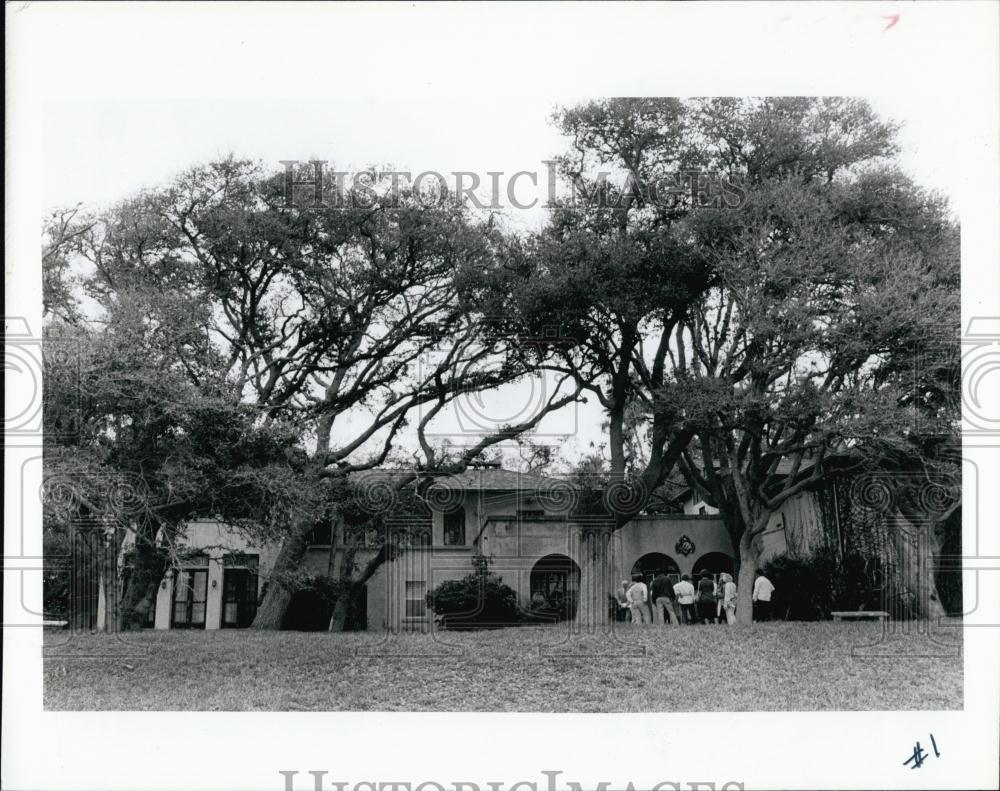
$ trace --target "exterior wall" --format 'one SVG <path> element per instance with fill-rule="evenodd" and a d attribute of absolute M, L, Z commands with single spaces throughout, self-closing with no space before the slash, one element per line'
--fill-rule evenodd
<path fill-rule="evenodd" d="M 444 513 L 439 511 L 432 515 L 432 542 L 430 548 L 406 550 L 396 561 L 383 565 L 367 584 L 368 629 L 392 631 L 429 628 L 431 613 L 418 617 L 407 616 L 407 589 L 414 600 L 443 581 L 468 576 L 478 540 L 484 554 L 493 560 L 491 569 L 517 592 L 522 606 L 529 607 L 531 574 L 538 561 L 551 554 L 568 556 L 583 572 L 588 563 L 579 535 L 589 525 L 570 521 L 545 509 L 532 492 L 468 490 L 459 495 L 466 517 L 465 546 L 444 546 Z M 717 511 L 693 496 L 684 502 L 685 515 L 647 515 L 638 517 L 613 535 L 610 578 L 616 580 L 627 579 L 638 560 L 651 552 L 666 555 L 676 563 L 681 573 L 691 573 L 701 557 L 709 553 L 721 553 L 732 558 L 736 555 Z M 184 545 L 209 556 L 205 629 L 221 628 L 224 554 L 239 552 L 258 555 L 258 597 L 262 591 L 278 551 L 278 544 L 256 546 L 234 529 L 211 519 L 188 524 Z M 809 554 L 825 542 L 822 519 L 816 495 L 808 490 L 788 500 L 772 518 L 767 531 L 757 541 L 762 562 L 779 553 Z M 303 570 L 310 574 L 326 574 L 338 559 L 331 545 L 313 545 L 307 552 Z M 170 629 L 173 592 L 173 572 L 168 572 L 157 593 L 155 629 Z M 365 563 L 374 550 L 359 549 L 356 562 Z M 519 511 L 546 512 L 544 517 L 517 515 Z M 700 516 L 702 506 L 709 513 Z"/>
<path fill-rule="evenodd" d="M 559 551 L 566 555 L 567 533 L 566 523 L 559 519 L 556 527 L 545 527 L 550 523 L 542 522 L 530 531 L 522 530 L 514 543 L 525 546 L 514 546 L 497 541 L 495 547 L 488 544 L 491 535 L 496 535 L 498 517 L 509 515 L 515 524 L 517 511 L 543 511 L 548 517 L 553 514 L 529 491 L 511 491 L 476 489 L 457 493 L 456 497 L 465 511 L 465 546 L 448 546 L 444 544 L 444 511 L 435 511 L 432 515 L 432 546 L 428 549 L 407 551 L 396 561 L 383 565 L 368 583 L 367 610 L 368 628 L 389 631 L 424 629 L 430 622 L 430 612 L 420 619 L 406 616 L 407 583 L 423 583 L 423 590 L 427 591 L 444 581 L 461 579 L 472 571 L 471 563 L 477 539 L 482 539 L 483 553 L 495 556 L 493 571 L 503 577 L 504 581 L 520 593 L 526 603 L 531 566 L 544 555 Z M 532 557 L 533 547 L 542 554 Z M 521 558 L 527 552 L 527 561 Z"/>
<path fill-rule="evenodd" d="M 237 530 L 214 520 L 205 520 L 189 523 L 186 528 L 185 547 L 192 550 L 200 550 L 209 556 L 205 629 L 217 629 L 221 628 L 223 587 L 223 556 L 230 553 L 258 554 L 258 571 L 257 580 L 259 596 L 264 584 L 266 575 L 273 565 L 278 549 L 276 545 L 255 545 Z M 161 583 L 156 602 L 155 629 L 171 629 L 171 614 L 173 594 L 174 574 L 171 570 Z"/>
<path fill-rule="evenodd" d="M 566 555 L 582 570 L 587 566 L 586 548 L 581 545 L 580 533 L 587 525 L 553 517 L 541 519 L 520 519 L 500 514 L 489 519 L 481 537 L 482 553 L 492 559 L 491 571 L 517 592 L 522 607 L 530 606 L 530 575 L 538 561 L 551 554 Z M 427 628 L 433 615 L 428 612 L 418 618 L 406 617 L 407 583 L 423 583 L 422 590 L 429 590 L 446 580 L 459 579 L 469 574 L 474 551 L 471 541 L 474 536 L 467 533 L 469 547 L 442 547 L 436 540 L 432 548 L 408 551 L 395 561 L 384 565 L 368 584 L 368 629 L 394 631 Z M 682 573 L 690 573 L 699 559 L 710 552 L 719 552 L 733 558 L 734 551 L 723 524 L 716 516 L 640 516 L 614 534 L 612 554 L 612 580 L 629 578 L 634 564 L 647 553 L 661 553 L 673 559 Z M 685 535 L 695 548 L 686 555 L 681 554 L 676 547 Z"/>
<path fill-rule="evenodd" d="M 466 544 L 471 546 L 488 519 L 506 514 L 512 515 L 521 510 L 544 511 L 546 515 L 553 515 L 553 511 L 547 510 L 530 492 L 520 492 L 479 490 L 462 492 L 460 496 L 461 504 L 465 511 Z M 432 542 L 434 546 L 444 546 L 444 512 L 435 510 L 432 519 Z"/>
<path fill-rule="evenodd" d="M 330 559 L 331 547 L 328 545 L 311 545 L 307 551 L 304 563 L 304 572 L 311 575 L 325 575 L 329 573 L 330 567 Z"/>
<path fill-rule="evenodd" d="M 481 540 L 482 552 L 493 560 L 491 569 L 517 592 L 522 606 L 530 606 L 530 574 L 540 559 L 552 554 L 567 555 L 582 569 L 587 565 L 580 544 L 580 530 L 587 526 L 551 514 L 541 519 L 515 517 L 517 510 L 546 510 L 528 493 L 476 491 L 465 493 L 462 500 L 466 515 L 466 546 L 443 546 L 443 512 L 432 514 L 432 546 L 428 549 L 410 549 L 394 562 L 383 565 L 367 584 L 368 629 L 393 631 L 427 629 L 432 613 L 416 618 L 406 616 L 407 583 L 422 583 L 424 592 L 447 580 L 458 580 L 470 573 L 477 535 Z M 649 553 L 664 554 L 676 562 L 680 572 L 690 574 L 700 558 L 709 553 L 721 553 L 733 558 L 735 553 L 721 519 L 711 515 L 688 514 L 665 516 L 639 516 L 614 534 L 612 580 L 627 579 L 637 561 Z M 188 525 L 186 547 L 203 550 L 209 557 L 205 629 L 221 628 L 223 556 L 233 551 L 259 555 L 258 595 L 263 588 L 277 552 L 277 545 L 255 546 L 238 532 L 216 521 L 201 521 Z M 796 547 L 806 551 L 823 537 L 814 496 L 807 492 L 790 499 L 772 519 L 771 525 L 759 540 L 762 560 Z M 169 572 L 157 593 L 155 629 L 170 629 L 174 576 Z M 330 545 L 314 545 L 307 552 L 304 570 L 311 574 L 327 574 L 330 567 Z M 686 555 L 678 551 L 678 544 L 685 535 L 695 548 Z M 372 551 L 359 550 L 357 561 L 364 564 Z M 684 510 L 697 510 L 697 503 L 689 500 Z M 410 596 L 417 597 L 411 584 Z"/>
<path fill-rule="evenodd" d="M 685 515 L 714 515 L 718 514 L 718 509 L 706 503 L 696 492 L 692 492 L 684 501 L 682 505 L 683 511 Z"/>
<path fill-rule="evenodd" d="M 456 548 L 452 547 L 433 546 L 429 549 L 415 549 L 407 551 L 394 561 L 384 564 L 367 583 L 367 617 L 369 630 L 397 632 L 404 630 L 418 630 L 426 628 L 430 622 L 430 612 L 419 618 L 408 618 L 406 613 L 407 583 L 422 583 L 424 593 L 444 581 L 461 579 L 472 571 L 473 550 L 472 546 Z M 503 580 L 509 583 L 505 575 Z"/>
<path fill-rule="evenodd" d="M 465 546 L 443 545 L 443 512 L 433 513 L 431 548 L 407 550 L 395 561 L 383 565 L 367 584 L 368 629 L 396 631 L 429 628 L 431 612 L 419 617 L 407 617 L 407 582 L 411 598 L 417 598 L 417 589 L 412 583 L 423 583 L 422 593 L 446 580 L 462 578 L 469 574 L 478 536 L 484 554 L 493 559 L 491 569 L 516 591 L 523 606 L 529 606 L 531 572 L 540 559 L 554 553 L 569 557 L 582 569 L 586 566 L 585 549 L 581 546 L 580 531 L 588 525 L 569 521 L 548 511 L 544 518 L 516 517 L 517 511 L 546 511 L 531 492 L 467 491 L 461 497 L 466 516 Z M 690 573 L 700 557 L 710 552 L 720 552 L 732 557 L 734 552 L 721 520 L 712 516 L 639 516 L 613 535 L 613 580 L 628 578 L 635 563 L 647 553 L 661 553 L 673 559 L 682 573 Z M 236 530 L 216 521 L 204 520 L 187 525 L 185 547 L 202 551 L 209 556 L 205 629 L 221 628 L 223 585 L 223 556 L 234 551 L 258 555 L 258 596 L 263 589 L 277 553 L 278 545 L 255 546 Z M 171 629 L 173 573 L 169 571 L 157 593 L 155 629 Z M 311 574 L 327 574 L 330 567 L 331 546 L 315 545 L 307 551 L 304 570 Z M 686 535 L 695 547 L 687 556 L 678 552 L 677 543 Z M 365 563 L 373 550 L 358 551 L 357 563 Z"/>
<path fill-rule="evenodd" d="M 721 519 L 716 516 L 656 516 L 639 517 L 621 530 L 623 564 L 618 568 L 620 580 L 627 578 L 633 566 L 643 555 L 654 552 L 667 555 L 677 563 L 682 574 L 690 574 L 699 559 L 710 553 L 721 553 L 733 558 L 735 553 L 728 534 Z M 676 546 L 683 536 L 687 536 L 694 545 L 694 550 L 686 555 L 680 553 Z"/>
<path fill-rule="evenodd" d="M 806 557 L 824 545 L 825 539 L 822 515 L 816 495 L 813 491 L 806 490 L 788 499 L 771 518 L 765 532 L 755 540 L 761 563 L 784 552 Z M 688 515 L 698 514 L 703 507 L 708 515 L 718 514 L 718 510 L 706 504 L 695 492 L 682 502 L 684 513 Z"/>
<path fill-rule="evenodd" d="M 772 516 L 767 529 L 757 540 L 757 545 L 760 563 L 774 556 L 786 552 L 792 555 L 803 557 L 808 556 L 824 545 L 825 539 L 822 515 L 816 495 L 810 491 L 804 491 L 788 499 L 776 513 Z"/>

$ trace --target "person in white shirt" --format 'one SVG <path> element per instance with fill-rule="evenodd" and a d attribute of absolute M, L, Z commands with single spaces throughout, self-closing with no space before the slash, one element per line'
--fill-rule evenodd
<path fill-rule="evenodd" d="M 682 576 L 681 581 L 674 585 L 674 590 L 683 615 L 683 619 L 686 624 L 691 624 L 695 622 L 694 604 L 696 595 L 694 587 L 691 582 L 690 576 L 686 574 Z"/>
<path fill-rule="evenodd" d="M 765 575 L 761 569 L 756 569 L 756 577 L 752 593 L 753 609 L 753 621 L 765 621 L 770 619 L 771 613 L 771 600 L 775 587 Z"/>
<path fill-rule="evenodd" d="M 627 591 L 626 596 L 632 615 L 632 622 L 636 624 L 647 624 L 651 623 L 651 615 L 647 607 L 648 595 L 648 589 L 645 583 L 640 580 L 635 581 Z"/>

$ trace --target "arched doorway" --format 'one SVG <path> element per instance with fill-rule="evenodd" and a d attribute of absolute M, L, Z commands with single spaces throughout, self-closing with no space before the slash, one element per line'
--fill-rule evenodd
<path fill-rule="evenodd" d="M 680 570 L 678 564 L 666 554 L 654 552 L 645 554 L 634 563 L 630 572 L 633 579 L 638 575 L 648 586 L 657 570 L 662 570 L 675 584 L 680 578 Z"/>
<path fill-rule="evenodd" d="M 531 609 L 534 614 L 546 620 L 571 620 L 575 617 L 579 594 L 581 573 L 578 565 L 570 557 L 560 554 L 551 554 L 540 559 L 531 570 L 529 581 L 531 600 Z"/>
<path fill-rule="evenodd" d="M 732 557 L 722 552 L 710 552 L 700 557 L 695 563 L 692 570 L 692 576 L 697 577 L 706 572 L 710 574 L 714 580 L 717 580 L 719 574 L 724 573 L 734 574 L 734 565 Z"/>

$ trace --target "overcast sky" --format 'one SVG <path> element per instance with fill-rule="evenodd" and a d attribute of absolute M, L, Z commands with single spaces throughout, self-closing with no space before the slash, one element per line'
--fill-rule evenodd
<path fill-rule="evenodd" d="M 487 184 L 489 170 L 511 175 L 522 170 L 538 172 L 544 186 L 545 160 L 564 149 L 565 142 L 548 121 L 554 106 L 575 102 L 582 97 L 482 97 L 363 98 L 351 97 L 310 102 L 299 99 L 279 101 L 215 99 L 131 99 L 120 101 L 72 101 L 49 105 L 44 116 L 45 205 L 108 204 L 143 186 L 156 185 L 185 167 L 230 154 L 261 159 L 279 169 L 281 160 L 326 159 L 339 170 L 354 172 L 372 164 L 413 171 L 473 171 Z M 956 115 L 923 100 L 872 98 L 872 103 L 883 115 L 903 122 L 901 162 L 920 184 L 944 191 L 955 201 L 960 190 L 956 169 L 950 166 L 952 152 L 959 143 L 953 123 Z M 520 386 L 482 397 L 482 402 L 465 401 L 458 412 L 436 422 L 442 434 L 472 442 L 476 425 L 503 424 L 525 418 L 551 388 L 552 383 Z M 561 459 L 570 463 L 603 442 L 601 411 L 592 398 L 588 404 L 567 409 L 544 420 L 535 441 L 557 445 Z M 535 228 L 545 220 L 541 207 L 523 211 L 508 205 L 505 210 L 516 227 Z M 522 179 L 518 193 L 524 203 L 542 195 Z"/>
<path fill-rule="evenodd" d="M 212 5 L 197 6 L 197 15 L 170 4 L 137 9 L 115 3 L 113 13 L 91 14 L 93 6 L 31 7 L 31 13 L 44 20 L 44 46 L 22 60 L 29 94 L 19 97 L 38 109 L 37 142 L 41 149 L 41 210 L 76 204 L 107 205 L 143 187 L 157 185 L 187 167 L 230 154 L 259 159 L 278 168 L 280 160 L 320 158 L 349 173 L 374 164 L 409 171 L 471 172 L 545 172 L 543 162 L 566 147 L 548 120 L 554 108 L 602 95 L 671 95 L 679 92 L 643 89 L 644 83 L 710 79 L 686 95 L 720 94 L 711 81 L 724 82 L 734 94 L 760 64 L 754 60 L 726 70 L 723 48 L 706 60 L 700 43 L 690 38 L 664 39 L 639 20 L 650 10 L 624 4 L 611 17 L 592 6 L 575 6 L 574 15 L 613 41 L 629 41 L 633 52 L 667 70 L 667 60 L 699 65 L 689 73 L 637 69 L 630 80 L 611 79 L 615 48 L 577 53 L 554 16 L 539 12 L 529 26 L 500 6 L 470 8 L 430 6 L 389 15 L 365 4 L 285 6 L 281 17 L 259 3 L 241 6 L 239 16 Z M 877 112 L 901 122 L 902 164 L 919 183 L 945 192 L 959 209 L 963 185 L 953 159 L 957 147 L 972 144 L 962 134 L 960 97 L 925 79 L 922 88 L 938 90 L 932 101 L 925 91 L 869 97 Z M 568 460 L 602 441 L 599 409 L 593 403 L 545 420 L 541 430 Z M 466 406 L 466 411 L 497 416 L 498 423 L 520 416 L 542 397 L 546 388 L 524 386 Z M 747 16 L 740 30 L 762 42 L 798 23 L 789 16 L 752 14 L 734 4 L 725 13 Z M 861 14 L 844 17 L 843 28 L 860 40 L 876 40 L 886 25 L 880 17 Z M 505 208 L 514 227 L 536 229 L 545 219 L 541 208 L 522 210 Z M 814 20 L 803 15 L 801 30 L 788 41 L 815 58 Z M 478 38 L 448 38 L 449 24 L 462 15 L 474 16 Z M 924 22 L 938 37 L 965 35 L 942 16 Z M 839 74 L 852 78 L 848 66 L 865 71 L 858 52 Z M 460 416 L 452 416 L 456 436 L 461 442 Z M 520 181 L 528 200 L 539 194 Z M 784 93 L 796 92 L 793 71 Z"/>
<path fill-rule="evenodd" d="M 373 164 L 417 172 L 429 170 L 445 173 L 462 170 L 481 174 L 484 185 L 490 170 L 510 175 L 523 170 L 545 174 L 543 161 L 565 149 L 564 141 L 548 120 L 554 108 L 586 98 L 577 96 L 464 96 L 460 98 L 432 94 L 420 97 L 340 97 L 314 100 L 132 98 L 112 101 L 89 98 L 47 103 L 44 114 L 43 145 L 45 153 L 44 202 L 49 208 L 77 203 L 102 204 L 114 201 L 141 187 L 156 184 L 191 165 L 227 155 L 257 158 L 280 169 L 280 160 L 321 158 L 350 173 Z M 902 164 L 920 184 L 944 191 L 956 202 L 962 190 L 953 154 L 961 142 L 957 108 L 916 96 L 869 99 L 882 115 L 901 122 Z M 514 221 L 536 225 L 544 219 L 540 210 L 510 210 Z M 526 179 L 519 181 L 518 196 L 535 197 Z"/>

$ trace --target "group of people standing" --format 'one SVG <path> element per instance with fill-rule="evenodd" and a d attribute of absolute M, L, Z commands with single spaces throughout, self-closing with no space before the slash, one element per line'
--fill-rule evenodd
<path fill-rule="evenodd" d="M 619 620 L 630 620 L 638 624 L 717 624 L 721 623 L 734 624 L 737 602 L 737 587 L 731 574 L 720 573 L 717 583 L 709 572 L 702 573 L 695 584 L 690 575 L 685 574 L 674 584 L 662 569 L 657 569 L 649 585 L 638 576 L 632 581 L 624 580 L 616 595 L 619 606 Z M 775 588 L 758 568 L 753 590 L 753 621 L 769 620 L 771 596 Z"/>

